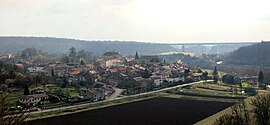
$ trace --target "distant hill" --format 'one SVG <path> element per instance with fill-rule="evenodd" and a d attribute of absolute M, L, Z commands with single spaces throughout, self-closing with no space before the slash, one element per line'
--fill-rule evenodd
<path fill-rule="evenodd" d="M 249 46 L 242 47 L 237 50 L 232 52 L 225 58 L 223 62 L 226 64 L 241 65 L 245 65 L 262 66 L 270 66 L 270 42 L 263 42 Z"/>
<path fill-rule="evenodd" d="M 147 55 L 148 54 L 158 54 L 164 52 L 172 51 L 176 51 L 176 49 L 170 46 L 165 44 L 149 43 L 138 42 L 122 41 L 89 41 L 70 39 L 61 38 L 39 37 L 0 37 L 0 53 L 16 53 L 17 51 L 21 51 L 27 48 L 33 47 L 51 53 L 63 53 L 68 52 L 68 51 L 71 46 L 75 47 L 78 50 L 85 50 L 91 52 L 95 54 L 103 54 L 104 52 L 111 51 L 115 51 L 119 52 L 124 55 L 135 55 L 136 50 L 137 51 L 141 54 Z"/>

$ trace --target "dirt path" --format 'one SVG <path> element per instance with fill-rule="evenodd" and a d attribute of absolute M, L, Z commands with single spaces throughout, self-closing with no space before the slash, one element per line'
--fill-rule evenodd
<path fill-rule="evenodd" d="M 111 96 L 106 99 L 107 100 L 112 100 L 116 98 L 121 95 L 121 94 L 123 90 L 124 89 L 120 89 L 115 87 L 113 88 L 115 91 Z"/>

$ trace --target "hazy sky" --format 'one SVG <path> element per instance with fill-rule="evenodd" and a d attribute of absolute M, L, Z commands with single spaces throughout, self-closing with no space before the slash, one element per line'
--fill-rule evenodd
<path fill-rule="evenodd" d="M 270 40 L 270 12 L 269 8 L 270 0 L 0 0 L 0 36 L 42 36 L 59 37 L 92 40 L 128 40 L 154 42 L 182 42 L 213 41 L 251 41 Z"/>

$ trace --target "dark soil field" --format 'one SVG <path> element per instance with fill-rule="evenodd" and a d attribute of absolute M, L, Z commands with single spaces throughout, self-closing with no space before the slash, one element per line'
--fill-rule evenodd
<path fill-rule="evenodd" d="M 74 114 L 67 115 L 31 121 L 26 124 L 30 125 L 186 125 L 193 124 L 218 112 L 234 104 L 235 103 L 230 103 L 207 101 L 190 100 L 167 98 L 155 98 L 147 100 L 132 103 L 103 108 L 89 111 L 82 112 Z"/>

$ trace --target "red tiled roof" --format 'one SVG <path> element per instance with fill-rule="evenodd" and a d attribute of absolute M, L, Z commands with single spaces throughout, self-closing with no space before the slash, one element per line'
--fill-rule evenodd
<path fill-rule="evenodd" d="M 128 75 L 121 73 L 120 74 L 121 76 L 126 77 Z"/>
<path fill-rule="evenodd" d="M 90 70 L 89 73 L 94 74 L 98 74 L 98 72 L 94 70 Z"/>
<path fill-rule="evenodd" d="M 24 99 L 37 98 L 48 97 L 48 95 L 46 94 L 34 94 L 32 95 L 22 95 L 21 94 L 20 99 Z"/>
<path fill-rule="evenodd" d="M 152 75 L 151 78 L 156 79 L 160 79 L 162 77 L 157 75 Z"/>
<path fill-rule="evenodd" d="M 81 72 L 79 71 L 72 71 L 74 72 L 70 72 L 69 74 L 73 75 L 77 75 Z"/>
<path fill-rule="evenodd" d="M 143 81 L 145 79 L 141 77 L 134 77 L 136 78 L 132 78 L 136 81 Z"/>
<path fill-rule="evenodd" d="M 124 67 L 118 67 L 117 70 L 121 71 L 122 70 L 126 70 L 128 68 Z"/>
<path fill-rule="evenodd" d="M 110 59 L 112 60 L 108 60 L 114 63 L 123 62 L 121 60 L 117 59 Z"/>
<path fill-rule="evenodd" d="M 17 67 L 22 68 L 24 67 L 23 64 L 15 64 Z"/>
<path fill-rule="evenodd" d="M 137 69 L 145 70 L 145 68 L 140 66 L 141 65 L 135 65 L 133 66 Z"/>
<path fill-rule="evenodd" d="M 118 70 L 116 69 L 110 69 L 108 70 L 112 73 L 118 72 Z"/>
<path fill-rule="evenodd" d="M 134 60 L 134 58 L 126 58 L 127 62 L 135 61 Z"/>

